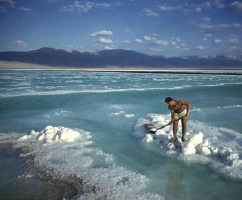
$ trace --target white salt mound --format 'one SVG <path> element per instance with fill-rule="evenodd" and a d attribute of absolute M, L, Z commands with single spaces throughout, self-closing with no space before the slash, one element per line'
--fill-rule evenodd
<path fill-rule="evenodd" d="M 144 123 L 145 124 L 153 123 L 157 128 L 165 124 L 169 121 L 169 116 L 160 115 L 154 114 L 148 114 L 147 118 L 143 118 L 139 119 L 136 125 L 136 134 L 139 135 L 145 134 L 143 141 L 148 143 L 152 143 L 155 145 L 159 145 L 167 154 L 174 153 L 179 154 L 182 159 L 190 161 L 193 160 L 193 161 L 202 162 L 202 160 L 206 162 L 212 162 L 213 166 L 218 167 L 220 171 L 230 176 L 238 178 L 242 178 L 242 148 L 238 146 L 230 145 L 218 137 L 214 140 L 214 135 L 211 134 L 211 138 L 205 138 L 204 134 L 200 131 L 191 133 L 189 131 L 187 134 L 188 138 L 190 138 L 188 142 L 183 142 L 180 140 L 181 136 L 178 130 L 178 141 L 170 144 L 169 140 L 173 135 L 172 126 L 165 127 L 164 129 L 159 130 L 154 134 L 148 133 L 144 127 Z M 237 136 L 238 143 L 242 143 L 242 138 Z M 213 141 L 213 144 L 209 142 L 212 137 Z M 222 144 L 227 144 L 227 147 L 220 145 Z M 234 147 L 236 149 L 229 148 L 228 146 Z M 197 130 L 197 124 L 195 124 L 196 128 Z M 222 136 L 225 133 L 221 133 Z"/>
<path fill-rule="evenodd" d="M 228 165 L 236 165 L 236 163 L 241 163 L 239 162 L 235 162 L 235 160 L 239 160 L 239 155 L 233 152 L 233 150 L 229 148 L 219 148 L 212 146 L 209 145 L 209 143 L 208 139 L 203 139 L 203 133 L 201 132 L 198 133 L 193 135 L 188 142 L 181 142 L 179 138 L 178 141 L 174 143 L 170 143 L 169 140 L 172 136 L 169 131 L 168 133 L 163 131 L 161 135 L 161 133 L 157 131 L 159 133 L 155 134 L 151 134 L 149 133 L 145 135 L 144 141 L 148 143 L 156 142 L 157 143 L 155 144 L 160 143 L 162 148 L 167 150 L 169 154 L 169 151 L 174 151 L 181 154 L 186 155 L 199 154 L 204 156 L 208 156 L 212 154 L 214 156 L 221 158 L 222 162 L 224 159 Z"/>
<path fill-rule="evenodd" d="M 28 155 L 34 155 L 34 160 L 39 166 L 53 169 L 53 172 L 59 176 L 64 177 L 74 176 L 80 179 L 82 179 L 85 184 L 98 187 L 98 189 L 95 193 L 90 190 L 86 192 L 83 196 L 78 197 L 78 199 L 135 199 L 144 200 L 148 199 L 163 200 L 165 199 L 163 197 L 152 193 L 142 193 L 145 189 L 148 178 L 141 174 L 130 171 L 115 164 L 115 158 L 110 154 L 104 152 L 93 143 L 91 133 L 85 131 L 80 129 L 75 130 L 64 127 L 58 127 L 48 126 L 39 132 L 35 131 L 31 131 L 29 135 L 25 135 L 19 138 L 14 146 L 23 147 L 29 147 Z M 153 140 L 153 136 L 149 138 Z"/>
<path fill-rule="evenodd" d="M 193 144 L 191 143 L 185 143 L 180 147 L 182 147 L 181 150 L 184 155 L 189 155 L 197 153 L 196 152 L 196 150 Z"/>
<path fill-rule="evenodd" d="M 146 134 L 145 138 L 143 139 L 148 143 L 153 142 L 153 138 L 152 134 Z"/>
<path fill-rule="evenodd" d="M 48 126 L 41 131 L 42 132 L 37 132 L 33 130 L 31 131 L 29 135 L 25 135 L 19 138 L 18 140 L 21 141 L 26 141 L 32 139 L 36 139 L 40 142 L 44 143 L 44 144 L 48 143 L 59 142 L 73 142 L 81 138 L 81 137 L 80 133 L 71 129 L 64 127 L 58 127 Z"/>
<path fill-rule="evenodd" d="M 200 133 L 196 134 L 190 138 L 189 143 L 190 143 L 195 146 L 196 146 L 202 143 L 203 141 L 203 136 L 202 132 L 198 132 Z"/>

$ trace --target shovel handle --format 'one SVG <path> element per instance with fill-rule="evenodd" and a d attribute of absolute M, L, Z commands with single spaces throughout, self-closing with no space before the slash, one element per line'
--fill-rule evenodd
<path fill-rule="evenodd" d="M 156 130 L 156 131 L 165 127 L 171 124 L 169 123 L 157 129 Z"/>

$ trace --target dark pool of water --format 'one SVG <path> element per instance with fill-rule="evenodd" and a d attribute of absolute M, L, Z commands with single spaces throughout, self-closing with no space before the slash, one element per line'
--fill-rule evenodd
<path fill-rule="evenodd" d="M 54 184 L 53 182 L 47 182 L 35 177 L 31 176 L 31 168 L 24 158 L 19 158 L 17 152 L 13 151 L 10 145 L 6 144 L 1 144 L 0 147 L 0 200 L 7 199 L 49 199 L 53 200 L 58 199 L 62 199 L 66 197 L 66 193 L 69 193 L 68 188 L 66 184 L 62 183 L 58 183 Z"/>

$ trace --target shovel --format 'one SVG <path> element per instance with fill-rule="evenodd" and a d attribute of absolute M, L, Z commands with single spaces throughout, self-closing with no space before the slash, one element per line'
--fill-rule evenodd
<path fill-rule="evenodd" d="M 169 125 L 171 124 L 169 123 L 161 127 L 156 129 L 154 132 L 155 133 L 159 130 L 164 128 Z"/>
<path fill-rule="evenodd" d="M 154 133 L 158 132 L 156 131 L 162 129 L 167 126 L 170 125 L 170 121 L 169 123 L 159 128 L 157 128 L 152 124 L 145 124 L 145 125 L 149 132 Z"/>

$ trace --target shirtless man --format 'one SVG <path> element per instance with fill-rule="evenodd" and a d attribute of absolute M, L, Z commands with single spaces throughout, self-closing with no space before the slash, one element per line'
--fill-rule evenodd
<path fill-rule="evenodd" d="M 187 124 L 187 119 L 188 119 L 191 106 L 191 104 L 185 101 L 181 100 L 172 99 L 171 97 L 167 97 L 164 102 L 168 104 L 168 108 L 171 112 L 171 120 L 169 123 L 169 124 L 173 124 L 173 138 L 170 139 L 170 142 L 174 142 L 178 140 L 177 137 L 178 123 L 180 119 L 182 123 L 182 141 L 185 142 L 188 140 L 185 138 L 186 134 Z"/>

